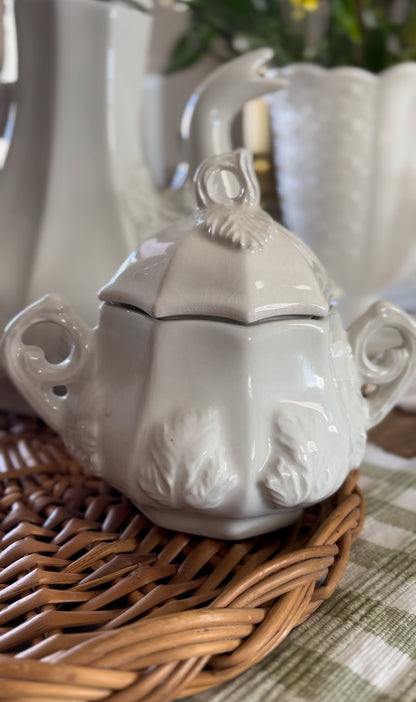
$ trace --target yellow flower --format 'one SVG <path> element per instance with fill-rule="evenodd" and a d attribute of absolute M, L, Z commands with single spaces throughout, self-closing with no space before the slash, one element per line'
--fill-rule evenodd
<path fill-rule="evenodd" d="M 302 18 L 306 12 L 312 12 L 318 10 L 320 0 L 290 0 L 291 5 L 294 9 L 294 18 Z"/>

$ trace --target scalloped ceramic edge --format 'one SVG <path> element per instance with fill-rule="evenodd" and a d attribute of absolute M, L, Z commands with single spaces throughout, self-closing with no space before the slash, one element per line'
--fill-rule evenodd
<path fill-rule="evenodd" d="M 196 195 L 198 208 L 194 216 L 181 220 L 158 235 L 147 240 L 130 256 L 107 286 L 100 291 L 100 299 L 109 302 L 129 305 L 158 318 L 176 317 L 182 315 L 216 317 L 250 323 L 275 316 L 294 315 L 324 316 L 328 314 L 334 287 L 313 252 L 290 232 L 277 223 L 259 207 L 260 195 L 252 163 L 247 151 L 241 149 L 229 155 L 208 158 L 196 174 Z M 220 191 L 217 195 L 215 178 L 224 173 L 235 175 L 241 193 L 235 197 L 228 197 Z"/>
<path fill-rule="evenodd" d="M 269 96 L 279 197 L 285 224 L 310 246 L 323 262 L 329 274 L 343 290 L 340 307 L 344 322 L 348 324 L 385 290 L 414 277 L 416 270 L 416 240 L 414 236 L 414 223 L 416 219 L 416 143 L 413 137 L 416 96 L 416 63 L 406 62 L 389 68 L 377 75 L 355 67 L 339 67 L 328 69 L 312 64 L 295 64 L 279 69 L 278 74 L 287 80 L 287 88 Z"/>
<path fill-rule="evenodd" d="M 189 274 L 188 305 L 195 291 L 214 281 L 207 298 L 218 306 L 216 314 L 195 314 L 172 303 L 177 315 L 158 318 L 137 307 L 137 292 L 143 278 L 149 285 L 151 301 L 161 281 L 165 286 L 169 271 L 160 276 L 158 260 L 167 244 L 167 233 L 148 242 L 150 254 L 144 267 L 136 266 L 138 252 L 125 264 L 123 285 L 131 286 L 133 305 L 111 295 L 101 308 L 98 326 L 92 331 L 58 295 L 47 296 L 25 310 L 8 325 L 2 341 L 1 354 L 12 380 L 41 416 L 60 433 L 69 451 L 89 470 L 100 475 L 126 494 L 154 523 L 215 538 L 245 538 L 292 523 L 304 507 L 331 495 L 363 458 L 367 430 L 390 410 L 415 370 L 416 327 L 406 313 L 387 303 L 377 303 L 346 332 L 336 309 L 329 307 L 328 279 L 313 255 L 291 234 L 271 222 L 258 207 L 258 187 L 247 152 L 241 151 L 205 161 L 197 175 L 197 212 L 183 229 L 181 266 L 176 270 L 178 283 Z M 224 297 L 232 293 L 232 286 L 222 285 L 225 278 L 261 281 L 262 269 L 273 270 L 278 280 L 288 268 L 294 278 L 286 277 L 284 314 L 280 314 L 274 284 L 264 287 L 270 315 L 252 324 L 224 318 Z M 68 331 L 73 349 L 61 364 L 46 360 L 43 350 L 26 333 L 41 322 L 53 323 Z M 403 342 L 375 362 L 367 354 L 369 337 L 385 327 L 394 328 Z M 214 189 L 211 178 L 225 171 L 234 173 L 241 187 L 238 195 L 232 199 Z M 310 273 L 310 261 L 314 262 L 309 301 L 324 301 L 320 314 L 311 316 L 299 287 Z M 360 387 L 370 382 L 377 390 L 364 399 Z M 231 234 L 227 223 L 233 211 L 239 226 Z M 201 241 L 206 277 L 202 280 L 197 263 L 201 255 Z M 285 242 L 284 257 L 279 257 L 279 241 Z M 236 296 L 233 310 L 241 310 L 242 301 Z M 217 269 L 223 259 L 227 263 L 219 278 Z M 174 278 L 168 292 L 175 296 Z M 178 242 L 178 227 L 174 227 L 174 240 Z M 257 275 L 248 275 L 251 266 Z M 287 314 L 291 298 L 292 314 Z"/>

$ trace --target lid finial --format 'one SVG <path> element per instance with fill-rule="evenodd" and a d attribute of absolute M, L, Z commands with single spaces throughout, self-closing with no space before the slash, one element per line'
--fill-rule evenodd
<path fill-rule="evenodd" d="M 234 152 L 213 156 L 204 161 L 195 174 L 195 188 L 196 200 L 199 211 L 198 223 L 211 238 L 219 240 L 238 248 L 253 252 L 261 250 L 267 242 L 271 240 L 275 227 L 273 219 L 260 208 L 260 189 L 254 169 L 252 155 L 247 149 L 239 149 Z M 236 195 L 231 194 L 236 183 L 239 190 Z M 229 178 L 230 173 L 234 182 Z"/>

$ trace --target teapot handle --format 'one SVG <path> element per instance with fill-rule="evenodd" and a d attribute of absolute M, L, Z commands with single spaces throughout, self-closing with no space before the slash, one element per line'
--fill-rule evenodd
<path fill-rule="evenodd" d="M 92 331 L 74 311 L 56 294 L 49 294 L 25 309 L 10 321 L 5 329 L 1 345 L 2 361 L 16 387 L 37 412 L 53 429 L 60 432 L 64 426 L 69 390 L 68 386 L 76 379 L 78 380 L 91 354 Z M 47 360 L 43 349 L 39 345 L 24 342 L 24 335 L 36 325 L 46 323 L 55 324 L 67 331 L 72 345 L 65 359 L 55 363 Z"/>
<path fill-rule="evenodd" d="M 369 428 L 379 423 L 396 403 L 404 391 L 416 370 L 416 325 L 406 312 L 390 303 L 381 301 L 375 303 L 349 327 L 348 334 L 355 358 L 358 371 L 362 385 L 375 386 L 366 398 L 369 415 Z M 377 332 L 392 330 L 398 332 L 402 341 L 400 346 L 392 348 L 386 348 L 376 355 L 369 355 L 369 341 Z"/>

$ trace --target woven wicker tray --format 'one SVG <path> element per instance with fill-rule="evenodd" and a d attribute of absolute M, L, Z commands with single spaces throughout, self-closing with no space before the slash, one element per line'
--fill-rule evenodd
<path fill-rule="evenodd" d="M 0 415 L 0 469 L 3 475 L 0 496 L 1 541 L 0 564 L 0 702 L 63 702 L 101 700 L 116 702 L 165 702 L 206 689 L 239 675 L 279 645 L 291 629 L 307 619 L 334 590 L 348 562 L 351 543 L 360 530 L 364 513 L 363 498 L 357 486 L 358 472 L 354 470 L 336 495 L 306 512 L 296 526 L 242 542 L 224 542 L 167 531 L 150 523 L 129 501 L 98 479 L 85 475 L 66 452 L 59 438 L 39 422 Z"/>

